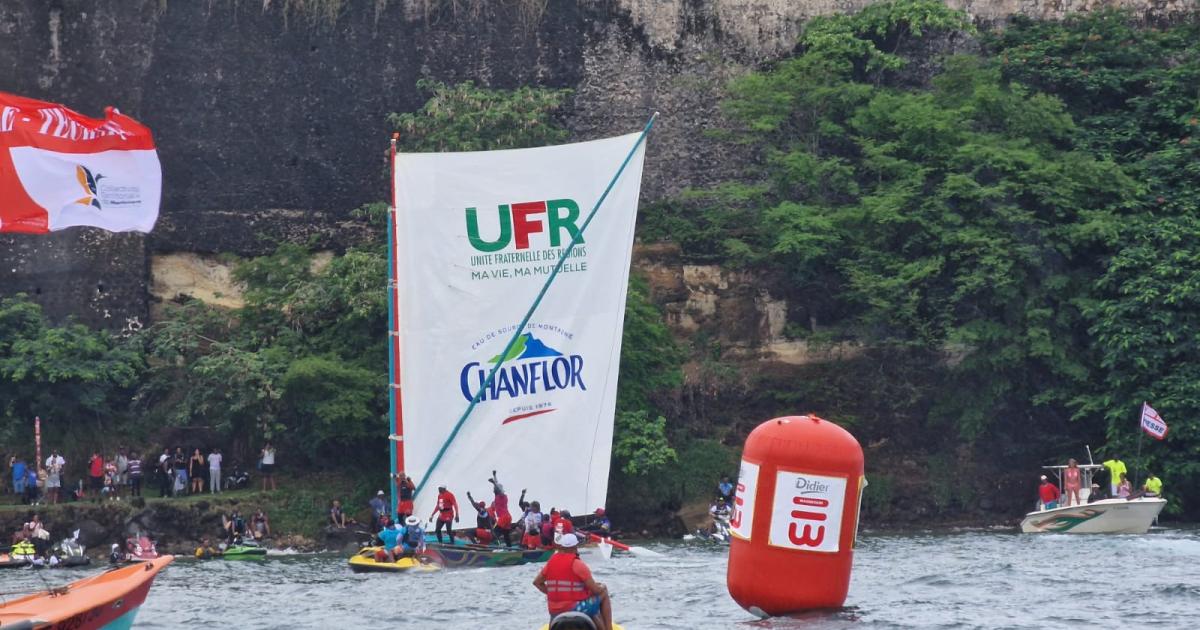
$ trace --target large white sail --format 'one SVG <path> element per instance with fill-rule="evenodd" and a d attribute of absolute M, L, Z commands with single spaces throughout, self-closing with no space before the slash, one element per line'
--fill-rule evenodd
<path fill-rule="evenodd" d="M 639 147 L 544 296 L 512 350 L 453 440 L 450 435 L 578 230 L 641 134 L 596 141 L 524 150 L 433 154 L 398 154 L 395 159 L 396 270 L 399 306 L 401 403 L 405 470 L 422 487 L 416 498 L 416 514 L 425 519 L 432 513 L 439 484 L 456 493 L 466 516 L 466 491 L 487 502 L 492 496 L 488 478 L 495 469 L 511 498 L 513 513 L 522 488 L 543 505 L 583 513 L 602 506 L 606 499 L 624 310 L 645 144 Z"/>

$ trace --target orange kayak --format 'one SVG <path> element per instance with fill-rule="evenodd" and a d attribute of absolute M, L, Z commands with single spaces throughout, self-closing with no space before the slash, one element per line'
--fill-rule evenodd
<path fill-rule="evenodd" d="M 81 630 L 103 629 L 108 630 L 128 629 L 132 626 L 137 610 L 145 600 L 154 577 L 175 558 L 168 555 L 156 559 L 111 570 L 47 591 L 40 592 L 0 604 L 0 628 L 14 627 L 36 629 L 71 628 Z"/>

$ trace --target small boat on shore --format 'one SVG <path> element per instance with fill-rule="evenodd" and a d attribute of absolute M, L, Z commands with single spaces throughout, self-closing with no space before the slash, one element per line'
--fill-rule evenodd
<path fill-rule="evenodd" d="M 131 627 L 137 612 L 144 601 L 157 574 L 173 560 L 173 556 L 165 556 L 142 563 L 113 569 L 58 587 L 0 603 L 0 628 L 71 628 L 75 630 L 126 629 Z"/>
<path fill-rule="evenodd" d="M 1026 514 L 1021 523 L 1021 531 L 1025 533 L 1122 534 L 1146 534 L 1166 504 L 1166 500 L 1159 497 L 1141 496 L 1134 498 L 1111 498 L 1092 500 L 1093 476 L 1103 466 L 1092 464 L 1079 464 L 1081 483 L 1079 504 L 1037 510 Z M 1067 498 L 1063 490 L 1063 471 L 1067 466 L 1043 466 L 1056 475 L 1063 500 Z"/>

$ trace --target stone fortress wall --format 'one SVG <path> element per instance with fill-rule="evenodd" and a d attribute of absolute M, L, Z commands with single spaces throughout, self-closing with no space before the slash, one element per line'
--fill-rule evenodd
<path fill-rule="evenodd" d="M 58 321 L 71 316 L 90 325 L 113 329 L 146 324 L 154 304 L 186 294 L 228 305 L 238 304 L 237 292 L 216 252 L 262 255 L 282 241 L 302 242 L 337 251 L 361 241 L 368 231 L 349 216 L 352 208 L 386 198 L 387 113 L 418 109 L 426 97 L 414 88 L 419 78 L 507 87 L 531 84 L 575 89 L 567 123 L 578 140 L 638 130 L 653 110 L 662 113 L 649 144 L 642 199 L 651 201 L 722 178 L 739 164 L 737 149 L 711 141 L 705 132 L 722 124 L 717 106 L 726 80 L 791 52 L 804 23 L 813 16 L 860 9 L 870 0 L 551 0 L 547 2 L 464 0 L 262 0 L 8 0 L 0 5 L 0 90 L 63 103 L 91 116 L 114 104 L 155 131 L 164 171 L 164 201 L 159 225 L 151 236 L 76 229 L 47 236 L 0 235 L 0 296 L 26 291 Z M 714 325 L 747 351 L 789 362 L 805 361 L 804 353 L 781 340 L 788 306 L 752 283 L 716 268 L 684 267 L 676 251 L 640 247 L 637 259 L 678 332 Z M 1167 19 L 1197 9 L 1195 0 L 951 0 L 984 24 L 1018 14 L 1050 19 L 1107 6 L 1129 7 L 1152 19 Z M 321 6 L 342 7 L 335 16 L 312 11 Z"/>

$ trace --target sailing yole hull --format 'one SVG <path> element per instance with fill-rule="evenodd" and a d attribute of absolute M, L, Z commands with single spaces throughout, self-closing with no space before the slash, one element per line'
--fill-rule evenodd
<path fill-rule="evenodd" d="M 1135 500 L 1107 499 L 1079 506 L 1061 507 L 1027 514 L 1020 525 L 1024 533 L 1122 534 L 1142 534 L 1146 533 L 1167 502 L 1160 498 L 1140 498 Z"/>
<path fill-rule="evenodd" d="M 447 568 L 467 568 L 516 566 L 524 564 L 546 562 L 553 553 L 553 550 L 523 550 L 493 549 L 471 546 L 466 547 L 443 545 L 431 545 L 426 548 L 428 555 Z"/>

